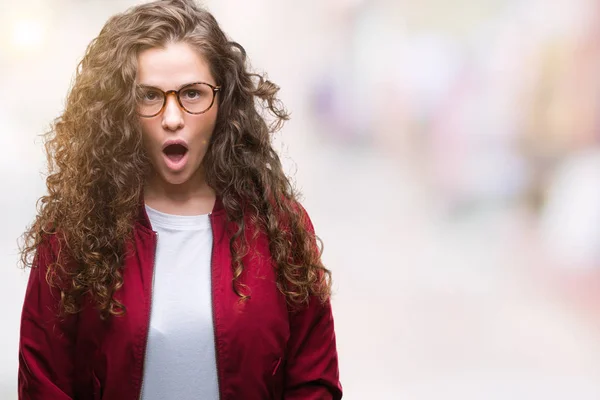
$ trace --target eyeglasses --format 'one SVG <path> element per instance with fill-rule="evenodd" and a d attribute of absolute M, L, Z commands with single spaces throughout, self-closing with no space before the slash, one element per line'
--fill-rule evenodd
<path fill-rule="evenodd" d="M 148 86 L 138 86 L 137 97 L 137 105 L 136 103 L 137 113 L 142 117 L 153 117 L 161 113 L 165 106 L 168 95 L 172 93 L 175 94 L 179 104 L 183 110 L 191 114 L 202 114 L 209 110 L 213 105 L 216 93 L 221 90 L 221 86 L 216 86 L 203 82 L 189 83 L 178 90 L 163 91 L 157 88 Z"/>

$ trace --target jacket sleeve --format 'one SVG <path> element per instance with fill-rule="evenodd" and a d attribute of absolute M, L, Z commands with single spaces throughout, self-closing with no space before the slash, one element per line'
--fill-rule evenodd
<path fill-rule="evenodd" d="M 315 297 L 311 297 L 308 305 L 298 310 L 290 311 L 290 337 L 288 343 L 284 396 L 284 400 L 338 400 L 342 398 L 342 388 L 339 378 L 338 356 L 337 352 L 333 318 L 330 299 L 324 303 Z M 303 216 L 310 232 L 314 233 L 313 225 L 305 210 L 300 205 L 300 212 Z"/>
<path fill-rule="evenodd" d="M 60 290 L 56 288 L 51 288 L 46 279 L 46 273 L 49 263 L 53 261 L 55 256 L 49 241 L 44 241 L 38 248 L 30 273 L 26 290 L 21 319 L 19 349 L 18 388 L 19 400 L 65 400 L 73 398 L 73 373 L 75 316 L 69 316 L 65 319 L 58 317 L 58 308 L 60 297 Z"/>
<path fill-rule="evenodd" d="M 317 298 L 311 298 L 310 305 L 290 316 L 290 338 L 288 344 L 288 359 L 286 365 L 286 371 L 284 400 L 337 400 L 342 398 L 342 389 L 339 379 L 338 359 L 336 347 L 333 318 L 329 299 L 324 305 Z"/>

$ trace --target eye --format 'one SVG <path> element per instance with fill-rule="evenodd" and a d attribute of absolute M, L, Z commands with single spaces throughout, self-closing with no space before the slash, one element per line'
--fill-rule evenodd
<path fill-rule="evenodd" d="M 199 90 L 193 89 L 186 89 L 182 94 L 183 97 L 187 99 L 192 100 L 196 99 L 202 96 L 202 94 Z"/>
<path fill-rule="evenodd" d="M 162 93 L 159 92 L 155 90 L 149 89 L 143 89 L 140 94 L 140 98 L 142 102 L 149 103 L 157 102 L 162 100 Z"/>
<path fill-rule="evenodd" d="M 156 92 L 149 91 L 144 94 L 144 98 L 147 100 L 155 100 L 158 96 Z"/>

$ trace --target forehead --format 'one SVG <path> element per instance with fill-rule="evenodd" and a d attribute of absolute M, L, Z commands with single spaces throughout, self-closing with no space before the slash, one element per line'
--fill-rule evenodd
<path fill-rule="evenodd" d="M 136 83 L 157 87 L 164 90 L 168 90 L 188 83 L 201 81 L 213 84 L 216 83 L 210 71 L 209 65 L 204 57 L 187 43 L 177 42 L 179 43 L 169 43 L 165 48 L 152 48 L 143 50 L 139 53 L 137 59 L 138 67 Z"/>

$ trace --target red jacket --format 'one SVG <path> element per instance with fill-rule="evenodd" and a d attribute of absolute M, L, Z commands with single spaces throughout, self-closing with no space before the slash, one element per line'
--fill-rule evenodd
<path fill-rule="evenodd" d="M 60 292 L 48 285 L 45 278 L 48 262 L 59 254 L 55 235 L 39 247 L 34 268 L 30 272 L 21 319 L 18 384 L 19 399 L 53 400 L 82 399 L 137 400 L 140 396 L 149 323 L 156 237 L 142 205 L 134 228 L 134 239 L 129 245 L 123 274 L 124 284 L 115 295 L 126 307 L 126 315 L 102 321 L 88 298 L 80 313 L 61 319 L 57 317 Z M 215 340 L 220 399 L 260 400 L 265 399 L 341 399 L 342 391 L 339 380 L 337 351 L 330 303 L 322 304 L 314 298 L 301 310 L 290 310 L 275 284 L 276 277 L 269 255 L 267 238 L 261 234 L 254 245 L 260 256 L 249 254 L 244 260 L 243 282 L 251 289 L 251 299 L 241 303 L 232 289 L 231 257 L 225 210 L 218 199 L 210 216 L 213 234 L 213 249 L 211 270 Z"/>

